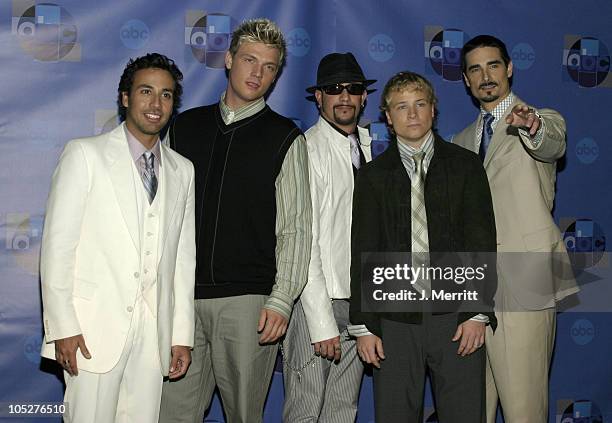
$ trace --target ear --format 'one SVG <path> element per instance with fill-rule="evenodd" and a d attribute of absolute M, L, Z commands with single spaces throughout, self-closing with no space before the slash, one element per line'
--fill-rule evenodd
<path fill-rule="evenodd" d="M 227 70 L 230 70 L 232 66 L 233 58 L 230 52 L 228 50 L 225 55 L 225 66 Z"/>
<path fill-rule="evenodd" d="M 391 117 L 388 111 L 385 111 L 386 119 L 387 117 L 387 122 L 388 126 L 393 126 Z"/>
<path fill-rule="evenodd" d="M 316 101 L 319 108 L 323 107 L 322 106 L 322 93 L 320 90 L 316 90 L 314 94 L 315 96 Z"/>
<path fill-rule="evenodd" d="M 511 60 L 508 64 L 507 69 L 507 75 L 508 79 L 512 77 L 513 71 L 513 64 Z"/>
<path fill-rule="evenodd" d="M 468 88 L 470 87 L 470 83 L 466 74 L 464 73 L 462 73 L 463 77 L 465 83 Z"/>
<path fill-rule="evenodd" d="M 435 107 L 432 103 L 431 108 L 432 119 L 433 118 L 435 118 Z"/>
<path fill-rule="evenodd" d="M 361 107 L 363 107 L 365 103 L 367 96 L 367 89 L 366 89 L 361 96 Z"/>
<path fill-rule="evenodd" d="M 122 97 L 122 105 L 127 108 L 129 107 L 129 97 L 127 92 L 124 91 L 121 93 Z"/>

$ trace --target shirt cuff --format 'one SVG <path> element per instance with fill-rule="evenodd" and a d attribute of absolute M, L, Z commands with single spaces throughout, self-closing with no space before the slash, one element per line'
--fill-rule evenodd
<path fill-rule="evenodd" d="M 280 314 L 288 320 L 289 320 L 292 311 L 293 305 L 293 299 L 289 296 L 279 290 L 275 290 L 274 287 L 272 291 L 266 302 L 265 300 L 264 308 L 274 311 Z"/>
<path fill-rule="evenodd" d="M 354 337 L 358 337 L 370 335 L 373 335 L 367 328 L 365 325 L 361 324 L 359 325 L 349 325 L 348 324 L 347 329 L 350 335 Z"/>
<path fill-rule="evenodd" d="M 535 109 L 534 112 L 535 114 L 540 121 L 540 125 L 535 135 L 531 136 L 527 130 L 523 129 L 518 129 L 521 136 L 529 140 L 533 148 L 537 148 L 540 144 L 544 138 L 545 130 L 545 121 L 541 117 L 539 113 Z"/>
<path fill-rule="evenodd" d="M 489 317 L 483 314 L 480 313 L 469 319 L 470 320 L 482 323 L 488 324 L 489 322 Z"/>

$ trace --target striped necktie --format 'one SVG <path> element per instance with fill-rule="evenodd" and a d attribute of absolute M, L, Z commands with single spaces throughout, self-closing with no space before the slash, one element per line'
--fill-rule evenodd
<path fill-rule="evenodd" d="M 150 204 L 152 203 L 155 197 L 158 185 L 156 174 L 155 176 L 154 159 L 155 157 L 151 151 L 146 151 L 143 155 L 145 162 L 145 168 L 142 174 L 142 178 L 145 190 L 146 190 Z"/>
<path fill-rule="evenodd" d="M 357 137 L 353 134 L 349 134 L 348 137 L 350 141 L 351 145 L 351 158 L 353 166 L 357 169 L 360 169 L 361 164 L 361 160 L 359 147 L 358 142 L 359 144 Z"/>
<path fill-rule="evenodd" d="M 415 170 L 411 182 L 411 239 L 412 267 L 417 268 L 428 265 L 428 258 L 429 248 L 426 210 L 424 193 L 425 191 L 425 173 L 423 167 L 425 152 L 421 151 L 413 155 L 413 159 L 415 166 Z M 430 295 L 430 282 L 425 278 L 420 278 L 415 283 L 415 288 L 426 292 L 427 297 Z"/>

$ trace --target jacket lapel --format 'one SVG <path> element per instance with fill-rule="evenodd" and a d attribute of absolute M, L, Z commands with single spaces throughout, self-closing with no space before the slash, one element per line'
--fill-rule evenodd
<path fill-rule="evenodd" d="M 163 171 L 162 184 L 163 201 L 161 205 L 160 228 L 160 233 L 158 249 L 158 260 L 162 260 L 163 250 L 166 244 L 165 240 L 167 235 L 169 226 L 172 221 L 178 202 L 178 197 L 181 190 L 181 185 L 179 176 L 177 172 L 178 165 L 172 156 L 172 153 L 166 145 L 162 142 L 161 149 Z"/>
<path fill-rule="evenodd" d="M 129 149 L 123 123 L 109 133 L 108 143 L 105 150 L 105 154 L 109 169 L 109 173 L 116 199 L 122 215 L 125 224 L 129 232 L 136 250 L 140 252 L 140 238 L 138 218 L 138 210 L 136 200 L 136 195 L 133 173 L 133 161 Z"/>

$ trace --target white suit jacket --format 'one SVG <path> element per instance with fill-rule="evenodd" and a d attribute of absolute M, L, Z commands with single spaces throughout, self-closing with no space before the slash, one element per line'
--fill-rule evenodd
<path fill-rule="evenodd" d="M 497 124 L 483 163 L 487 174 L 491 190 L 497 231 L 498 269 L 498 292 L 511 297 L 511 303 L 518 303 L 520 310 L 540 310 L 554 307 L 556 302 L 569 295 L 578 291 L 563 240 L 551 214 L 554 203 L 556 174 L 556 162 L 564 155 L 566 146 L 566 130 L 564 118 L 554 110 L 538 109 L 545 126 L 544 138 L 535 148 L 527 136 L 522 134 L 517 129 L 507 124 L 504 117 Z M 480 117 L 455 137 L 452 142 L 478 153 L 476 131 Z M 501 310 L 505 306 L 516 309 L 505 300 L 496 297 L 496 309 Z M 509 108 L 508 113 L 516 104 L 526 104 L 515 96 L 515 100 Z"/>
<path fill-rule="evenodd" d="M 83 335 L 92 358 L 88 360 L 77 352 L 78 369 L 99 373 L 110 371 L 120 358 L 132 320 L 132 312 L 139 286 L 141 259 L 138 210 L 135 190 L 142 187 L 135 185 L 132 160 L 123 124 L 110 132 L 95 137 L 73 140 L 66 145 L 54 174 L 46 211 L 41 251 L 41 277 L 45 339 L 42 356 L 55 359 L 54 341 L 79 334 Z M 165 193 L 161 206 L 157 272 L 156 309 L 160 366 L 164 375 L 168 374 L 172 345 L 193 346 L 194 332 L 195 227 L 194 216 L 194 169 L 190 161 L 162 144 L 161 149 L 163 172 L 161 193 Z"/>
<path fill-rule="evenodd" d="M 312 343 L 338 336 L 338 329 L 334 317 L 330 299 L 350 299 L 350 279 L 352 206 L 354 179 L 349 140 L 332 127 L 327 121 L 320 117 L 317 123 L 306 131 L 305 135 L 308 151 L 309 174 L 313 212 L 313 237 L 308 274 L 308 281 L 301 295 L 301 299 Z M 357 127 L 361 149 L 367 162 L 371 161 L 371 137 L 366 129 Z"/>

